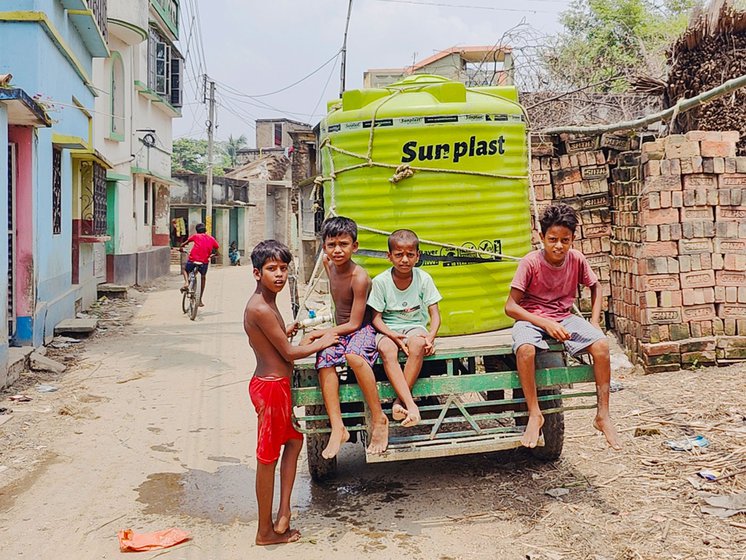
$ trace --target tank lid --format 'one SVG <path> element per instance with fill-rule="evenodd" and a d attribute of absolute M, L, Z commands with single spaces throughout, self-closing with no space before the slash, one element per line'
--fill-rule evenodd
<path fill-rule="evenodd" d="M 439 84 L 452 81 L 442 76 L 431 74 L 414 74 L 401 79 L 401 80 L 390 85 L 387 87 L 415 86 L 419 86 L 433 84 Z"/>

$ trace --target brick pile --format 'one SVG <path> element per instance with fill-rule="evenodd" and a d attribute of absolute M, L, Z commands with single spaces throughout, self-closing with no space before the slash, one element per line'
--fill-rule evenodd
<path fill-rule="evenodd" d="M 611 192 L 613 221 L 611 247 L 611 277 L 614 326 L 625 347 L 638 355 L 647 371 L 665 371 L 705 364 L 724 363 L 746 359 L 746 157 L 735 157 L 739 132 L 713 132 L 693 131 L 642 144 L 641 151 L 620 154 L 617 167 L 612 170 Z"/>
<path fill-rule="evenodd" d="M 599 278 L 602 292 L 602 309 L 608 312 L 611 293 L 610 275 L 611 223 L 609 184 L 610 167 L 615 165 L 620 152 L 630 149 L 631 139 L 622 136 L 607 134 L 593 137 L 574 137 L 567 134 L 552 138 L 536 136 L 532 138 L 532 177 L 538 214 L 554 201 L 561 201 L 573 207 L 578 214 L 580 225 L 576 233 L 575 247 L 583 252 Z M 578 300 L 579 309 L 585 314 L 591 311 L 590 290 L 583 289 Z M 538 224 L 534 224 L 534 242 L 538 244 Z"/>

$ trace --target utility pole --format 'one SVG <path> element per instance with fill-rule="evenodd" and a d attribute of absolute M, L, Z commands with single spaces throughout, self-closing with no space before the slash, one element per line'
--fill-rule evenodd
<path fill-rule="evenodd" d="M 347 16 L 345 27 L 343 43 L 341 51 L 340 78 L 340 92 L 339 97 L 341 98 L 345 90 L 346 59 L 347 43 L 347 37 L 351 14 L 353 0 L 349 0 Z"/>
<path fill-rule="evenodd" d="M 207 125 L 208 144 L 206 178 L 206 217 L 205 224 L 208 234 L 212 235 L 213 176 L 213 160 L 214 142 L 213 137 L 214 129 L 215 107 L 215 81 L 209 81 L 209 113 Z M 204 79 L 207 80 L 207 75 Z"/>

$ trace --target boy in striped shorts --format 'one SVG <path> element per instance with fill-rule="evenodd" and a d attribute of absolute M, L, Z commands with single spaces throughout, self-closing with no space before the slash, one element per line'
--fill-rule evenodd
<path fill-rule="evenodd" d="M 572 356 L 586 351 L 593 357 L 598 407 L 593 426 L 604 434 L 609 445 L 615 449 L 621 449 L 621 444 L 609 414 L 610 361 L 608 341 L 599 326 L 601 307 L 598 279 L 582 253 L 571 248 L 578 221 L 575 212 L 569 205 L 559 203 L 547 208 L 540 219 L 542 248 L 525 256 L 518 266 L 505 307 L 506 314 L 517 321 L 512 328 L 513 346 L 517 361 L 518 375 L 525 395 L 529 418 L 521 443 L 525 446 L 533 449 L 537 444 L 544 421 L 538 402 L 535 378 L 535 363 L 536 349 L 548 350 L 547 335 L 561 342 Z M 571 309 L 576 296 L 578 284 L 588 286 L 591 292 L 592 310 L 590 322 L 579 316 L 572 314 Z"/>

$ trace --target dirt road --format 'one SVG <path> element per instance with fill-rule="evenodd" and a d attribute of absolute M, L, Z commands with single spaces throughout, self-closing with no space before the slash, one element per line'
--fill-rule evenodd
<path fill-rule="evenodd" d="M 174 274 L 151 291 L 133 292 L 127 303 L 110 302 L 102 306 L 105 330 L 89 341 L 50 353 L 71 365 L 67 373 L 26 375 L 12 390 L 32 396 L 32 402 L 10 403 L 10 392 L 0 393 L 0 407 L 12 408 L 11 418 L 0 426 L 0 557 L 60 560 L 118 559 L 117 530 L 152 531 L 174 526 L 191 531 L 192 542 L 164 552 L 141 553 L 138 557 L 186 559 L 293 558 L 538 559 L 573 559 L 746 558 L 746 514 L 720 519 L 700 512 L 704 495 L 746 492 L 746 477 L 742 474 L 709 484 L 695 474 L 706 467 L 727 475 L 746 468 L 746 406 L 744 365 L 647 376 L 632 372 L 615 372 L 625 389 L 612 395 L 612 412 L 622 432 L 626 449 L 612 453 L 590 427 L 591 411 L 568 413 L 564 457 L 554 465 L 534 462 L 520 452 L 405 463 L 366 465 L 360 445 L 343 449 L 338 480 L 323 486 L 311 484 L 305 463 L 301 463 L 294 496 L 296 524 L 304 535 L 300 543 L 265 549 L 255 548 L 255 417 L 245 390 L 254 362 L 241 327 L 243 307 L 254 286 L 248 267 L 211 270 L 205 307 L 193 323 L 179 312 L 178 279 Z M 711 445 L 697 452 L 673 452 L 663 442 L 694 434 L 706 435 Z M 56 393 L 38 393 L 34 387 L 40 381 L 59 387 Z M 556 498 L 544 493 L 559 487 L 569 492 Z"/>

